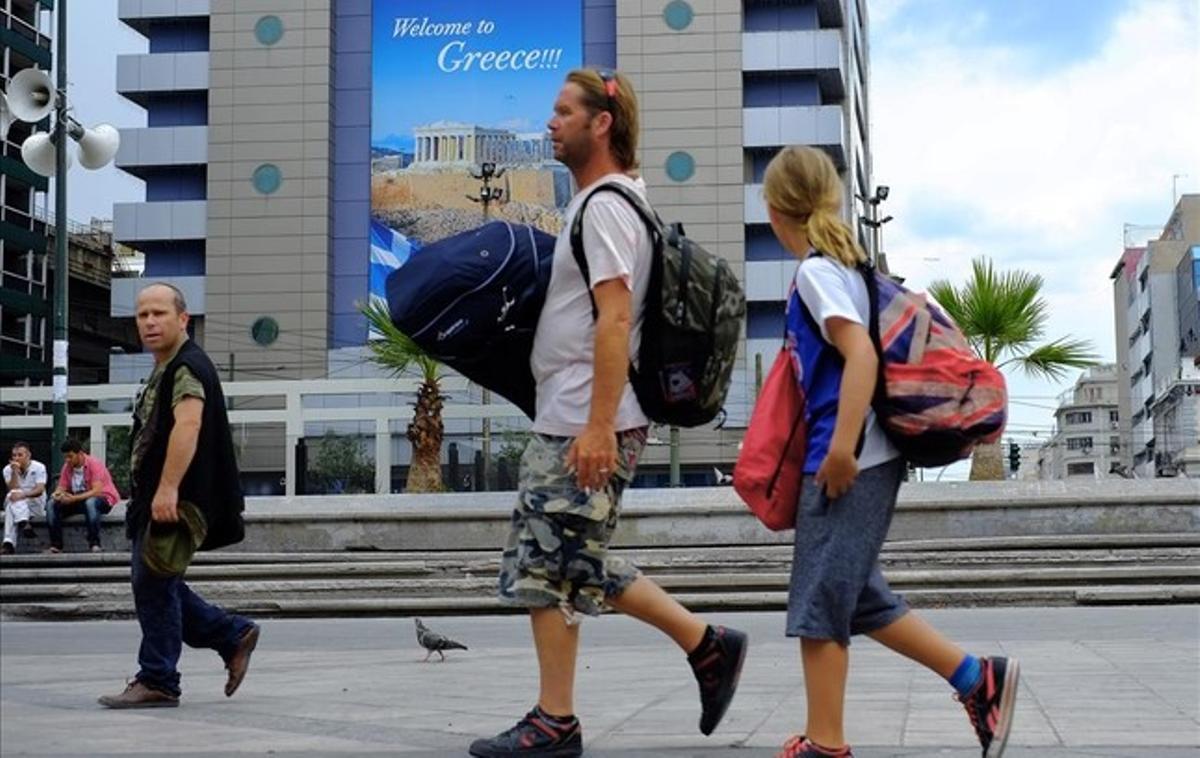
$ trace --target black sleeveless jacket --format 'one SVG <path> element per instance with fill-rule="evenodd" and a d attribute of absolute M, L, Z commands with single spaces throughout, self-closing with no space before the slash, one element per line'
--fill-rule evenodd
<path fill-rule="evenodd" d="M 243 511 L 244 502 L 231 432 L 226 412 L 226 404 L 216 368 L 202 349 L 189 339 L 185 341 L 176 355 L 164 369 L 147 423 L 154 426 L 153 443 L 145 453 L 134 476 L 132 497 L 127 507 L 126 524 L 127 536 L 131 539 L 146 528 L 153 499 L 165 461 L 169 437 L 175 421 L 171 406 L 176 370 L 185 365 L 203 386 L 205 394 L 204 408 L 196 451 L 190 465 L 179 486 L 179 499 L 194 502 L 204 514 L 208 527 L 207 537 L 199 549 L 210 550 L 240 542 L 244 537 Z M 135 439 L 141 426 L 135 412 L 133 435 Z"/>

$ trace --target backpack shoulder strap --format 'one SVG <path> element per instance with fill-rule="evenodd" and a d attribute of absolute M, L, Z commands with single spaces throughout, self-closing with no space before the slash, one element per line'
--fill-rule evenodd
<path fill-rule="evenodd" d="M 590 283 L 590 271 L 584 251 L 582 234 L 584 213 L 589 202 L 599 192 L 612 192 L 622 197 L 635 211 L 645 224 L 651 239 L 652 255 L 658 255 L 661 248 L 663 237 L 663 226 L 655 211 L 635 192 L 626 186 L 616 182 L 608 182 L 590 191 L 581 203 L 573 219 L 570 231 L 570 241 L 573 256 L 582 275 L 591 301 L 593 318 L 598 318 L 598 311 Z"/>

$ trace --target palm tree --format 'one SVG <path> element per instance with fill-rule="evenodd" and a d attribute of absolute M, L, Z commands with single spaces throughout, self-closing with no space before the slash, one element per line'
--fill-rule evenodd
<path fill-rule="evenodd" d="M 376 299 L 361 309 L 373 329 L 382 335 L 382 339 L 370 340 L 371 360 L 397 377 L 415 367 L 421 373 L 422 381 L 418 390 L 413 419 L 408 426 L 406 435 L 412 446 L 412 458 L 405 492 L 439 492 L 443 490 L 441 462 L 441 450 L 444 428 L 441 414 L 445 398 L 441 390 L 439 370 L 442 366 L 392 323 L 387 307 Z"/>
<path fill-rule="evenodd" d="M 1098 358 L 1089 342 L 1065 337 L 1041 344 L 1048 318 L 1048 305 L 1040 294 L 1044 281 L 1040 276 L 1019 270 L 997 272 L 989 259 L 979 258 L 972 261 L 972 276 L 959 290 L 946 280 L 935 281 L 928 289 L 929 293 L 955 322 L 971 345 L 981 357 L 1001 369 L 1013 364 L 1031 376 L 1060 381 L 1070 369 L 1081 369 L 1097 364 Z M 970 479 L 1004 479 L 1001 443 L 977 447 L 972 462 Z"/>

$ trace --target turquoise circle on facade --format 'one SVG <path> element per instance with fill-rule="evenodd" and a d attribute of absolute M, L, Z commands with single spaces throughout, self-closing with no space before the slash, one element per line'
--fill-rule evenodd
<path fill-rule="evenodd" d="M 268 46 L 276 44 L 282 37 L 284 32 L 283 23 L 279 17 L 271 15 L 261 17 L 256 23 L 254 30 L 256 39 L 262 44 Z"/>
<path fill-rule="evenodd" d="M 690 25 L 694 17 L 694 12 L 690 4 L 684 0 L 673 0 L 665 6 L 663 13 L 664 20 L 671 29 L 678 31 L 684 29 Z"/>
<path fill-rule="evenodd" d="M 253 174 L 252 181 L 253 185 L 257 191 L 263 194 L 270 194 L 276 191 L 281 184 L 282 178 L 282 174 L 278 167 L 272 164 L 262 164 L 256 168 Z"/>
<path fill-rule="evenodd" d="M 667 174 L 669 178 L 677 182 L 684 182 L 691 178 L 695 172 L 695 162 L 693 158 L 688 152 L 678 151 L 669 155 L 666 161 L 665 168 Z"/>
<path fill-rule="evenodd" d="M 277 340 L 279 333 L 279 326 L 277 321 L 273 318 L 269 316 L 264 316 L 256 319 L 251 328 L 251 335 L 254 341 L 261 346 L 265 347 L 272 344 Z"/>

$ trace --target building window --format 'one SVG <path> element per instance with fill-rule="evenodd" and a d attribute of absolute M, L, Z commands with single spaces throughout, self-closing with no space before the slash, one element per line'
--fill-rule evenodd
<path fill-rule="evenodd" d="M 1115 410 L 1110 410 L 1109 415 L 1109 419 L 1111 423 L 1117 423 L 1119 420 L 1119 412 Z"/>
<path fill-rule="evenodd" d="M 1094 464 L 1091 462 L 1086 462 L 1082 463 L 1067 463 L 1067 476 L 1077 476 L 1081 475 L 1094 476 Z"/>
<path fill-rule="evenodd" d="M 265 316 L 257 318 L 251 328 L 251 335 L 253 339 L 258 345 L 266 347 L 274 343 L 278 337 L 279 331 L 279 326 L 276 320 L 269 316 Z"/>
<path fill-rule="evenodd" d="M 278 167 L 272 164 L 263 164 L 255 169 L 252 179 L 252 183 L 256 190 L 262 194 L 270 194 L 275 192 L 281 184 L 282 176 Z"/>
<path fill-rule="evenodd" d="M 669 155 L 666 161 L 665 168 L 668 177 L 674 181 L 679 182 L 683 182 L 688 180 L 694 175 L 695 169 L 695 162 L 693 158 L 688 152 L 678 151 Z"/>
<path fill-rule="evenodd" d="M 1065 416 L 1065 423 L 1069 425 L 1084 424 L 1092 423 L 1092 412 L 1068 412 Z"/>
<path fill-rule="evenodd" d="M 663 16 L 665 23 L 672 29 L 678 31 L 685 29 L 690 25 L 694 17 L 694 13 L 691 5 L 683 0 L 673 0 L 664 7 Z"/>
<path fill-rule="evenodd" d="M 282 21 L 276 16 L 272 15 L 268 15 L 260 18 L 255 24 L 254 31 L 256 39 L 263 45 L 270 46 L 279 42 L 283 35 L 284 30 Z"/>
<path fill-rule="evenodd" d="M 1093 446 L 1093 439 L 1090 437 L 1077 437 L 1075 438 L 1068 438 L 1067 443 L 1067 449 L 1071 450 L 1090 451 Z"/>

